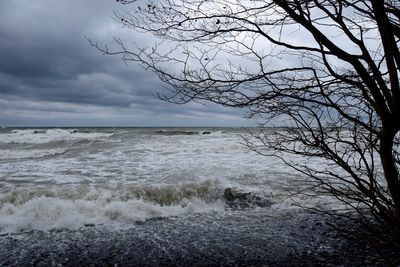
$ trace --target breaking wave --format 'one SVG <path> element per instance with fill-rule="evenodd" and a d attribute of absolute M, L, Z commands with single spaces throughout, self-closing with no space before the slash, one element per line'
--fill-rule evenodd
<path fill-rule="evenodd" d="M 155 131 L 156 134 L 163 135 L 172 135 L 170 136 L 177 135 L 205 135 L 212 134 L 213 132 L 209 130 L 200 130 L 196 131 L 192 130 L 168 130 L 162 129 L 164 130 L 159 130 Z"/>
<path fill-rule="evenodd" d="M 53 142 L 68 141 L 91 140 L 100 140 L 104 138 L 107 138 L 113 135 L 113 133 L 107 132 L 94 132 L 84 131 L 72 129 L 23 129 L 13 130 L 10 132 L 1 134 L 1 138 L 0 143 L 11 144 L 43 144 Z"/>
<path fill-rule="evenodd" d="M 26 149 L 22 150 L 10 149 L 3 149 L 1 154 L 0 152 L 0 160 L 26 159 L 31 158 L 40 158 L 48 156 L 53 156 L 65 153 L 67 151 L 64 149 L 57 148 L 55 149 Z"/>
<path fill-rule="evenodd" d="M 228 188 L 224 188 L 216 182 L 207 181 L 199 184 L 191 183 L 177 185 L 149 186 L 123 185 L 103 187 L 97 186 L 66 186 L 47 188 L 36 188 L 31 190 L 27 188 L 20 188 L 0 195 L 0 232 L 5 233 L 32 230 L 74 229 L 90 225 L 122 228 L 131 227 L 136 223 L 156 218 L 161 218 L 198 213 L 221 212 L 230 208 L 245 208 L 251 206 L 269 206 L 270 202 L 256 196 L 252 196 L 248 193 L 241 193 Z"/>
<path fill-rule="evenodd" d="M 154 218 L 168 217 L 187 214 L 221 211 L 224 209 L 224 203 L 218 195 L 219 187 L 210 183 L 202 184 L 188 184 L 177 186 L 167 186 L 147 187 L 131 185 L 108 187 L 84 186 L 70 186 L 36 189 L 32 190 L 22 188 L 0 195 L 0 232 L 14 232 L 30 230 L 47 230 L 65 228 L 71 229 L 78 228 L 88 225 L 101 225 L 117 227 L 128 227 L 137 222 L 143 221 Z"/>

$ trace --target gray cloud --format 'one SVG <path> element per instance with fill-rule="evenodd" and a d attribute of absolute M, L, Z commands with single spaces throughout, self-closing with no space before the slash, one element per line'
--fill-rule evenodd
<path fill-rule="evenodd" d="M 113 36 L 120 36 L 127 40 L 135 38 L 135 34 L 124 30 L 112 19 L 113 11 L 122 7 L 113 1 L 86 0 L 52 1 L 41 0 L 27 1 L 1 0 L 0 5 L 0 114 L 0 125 L 14 126 L 75 125 L 126 125 L 130 126 L 141 125 L 146 126 L 169 125 L 244 125 L 249 123 L 244 119 L 241 111 L 221 108 L 214 105 L 203 106 L 195 103 L 182 106 L 163 102 L 154 95 L 156 91 L 162 91 L 163 86 L 153 74 L 145 71 L 135 64 L 125 65 L 119 57 L 102 56 L 100 52 L 90 46 L 85 37 L 87 36 L 103 43 L 110 43 Z"/>

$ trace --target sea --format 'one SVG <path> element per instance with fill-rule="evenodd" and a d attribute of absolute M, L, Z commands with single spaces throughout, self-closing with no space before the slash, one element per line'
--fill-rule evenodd
<path fill-rule="evenodd" d="M 241 128 L 31 128 L 8 128 L 0 130 L 0 233 L 34 230 L 42 230 L 79 228 L 89 224 L 99 225 L 117 229 L 131 227 L 137 222 L 141 222 L 151 219 L 175 216 L 184 217 L 191 214 L 220 213 L 242 210 L 244 216 L 251 210 L 267 209 L 272 213 L 295 208 L 314 200 L 314 205 L 325 205 L 331 203 L 331 199 L 310 199 L 305 196 L 291 194 L 302 186 L 301 181 L 307 179 L 277 159 L 260 155 L 248 148 L 245 144 L 246 138 L 250 138 L 251 129 Z M 297 158 L 300 164 L 307 159 Z"/>
<path fill-rule="evenodd" d="M 277 158 L 263 156 L 246 146 L 246 141 L 257 128 L 202 128 L 0 128 L 0 234 L 3 238 L 0 242 L 7 252 L 2 253 L 4 265 L 21 264 L 31 265 L 28 260 L 44 249 L 53 257 L 44 264 L 68 262 L 68 257 L 58 254 L 74 247 L 83 248 L 74 254 L 84 254 L 84 243 L 95 239 L 98 245 L 97 254 L 102 254 L 101 249 L 110 245 L 110 237 L 114 244 L 130 234 L 129 240 L 142 240 L 135 243 L 152 242 L 152 249 L 158 248 L 158 256 L 167 251 L 171 254 L 192 256 L 198 253 L 211 253 L 212 242 L 220 249 L 224 244 L 237 252 L 244 246 L 254 257 L 264 254 L 258 250 L 272 238 L 289 241 L 296 240 L 289 232 L 262 235 L 271 224 L 295 224 L 294 214 L 303 212 L 301 206 L 318 207 L 329 207 L 340 204 L 330 197 L 312 197 L 305 194 L 293 194 L 302 189 L 307 178 L 290 168 Z M 200 242 L 197 247 L 182 248 L 182 242 L 196 242 Z M 310 160 L 302 156 L 292 160 L 301 164 Z M 267 129 L 262 129 L 267 134 L 274 134 Z M 246 247 L 243 240 L 249 240 Z M 324 163 L 314 162 L 318 166 Z M 59 248 L 50 253 L 54 247 Z"/>

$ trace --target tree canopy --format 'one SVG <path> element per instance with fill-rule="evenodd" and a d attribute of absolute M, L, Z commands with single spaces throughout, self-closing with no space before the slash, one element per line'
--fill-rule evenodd
<path fill-rule="evenodd" d="M 152 70 L 165 82 L 172 93 L 162 96 L 165 100 L 177 103 L 185 103 L 189 101 L 210 101 L 226 106 L 246 108 L 250 117 L 256 117 L 267 125 L 276 124 L 284 119 L 282 126 L 290 127 L 287 131 L 277 131 L 275 135 L 258 134 L 258 142 L 248 143 L 253 148 L 263 154 L 262 147 L 266 146 L 273 150 L 273 154 L 301 172 L 313 178 L 321 188 L 358 210 L 367 208 L 390 228 L 400 243 L 400 158 L 399 154 L 400 136 L 400 84 L 399 79 L 400 53 L 399 49 L 400 27 L 400 1 L 292 0 L 194 0 L 138 1 L 119 0 L 128 7 L 126 12 L 115 14 L 122 25 L 136 31 L 150 33 L 160 41 L 152 47 L 129 46 L 120 39 L 115 39 L 120 49 L 112 50 L 92 43 L 105 53 L 121 55 L 124 60 L 139 62 L 144 68 Z M 308 165 L 295 165 L 286 157 L 287 153 L 313 158 L 324 158 L 333 164 L 318 168 Z"/>

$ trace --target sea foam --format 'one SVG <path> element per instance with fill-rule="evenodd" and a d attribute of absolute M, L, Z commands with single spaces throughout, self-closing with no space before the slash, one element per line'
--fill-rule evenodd
<path fill-rule="evenodd" d="M 8 193 L 0 194 L 0 232 L 5 233 L 32 230 L 75 229 L 89 225 L 98 225 L 115 228 L 122 228 L 133 227 L 135 223 L 151 219 L 198 213 L 219 212 L 224 210 L 225 204 L 219 193 L 219 189 L 213 185 L 202 184 L 198 185 L 189 184 L 175 187 L 168 186 L 164 187 L 150 187 L 124 186 L 117 188 L 96 188 L 92 186 L 67 187 L 35 189 L 21 188 Z"/>
<path fill-rule="evenodd" d="M 55 148 L 57 149 L 45 149 L 47 150 L 41 149 L 3 149 L 0 154 L 0 160 L 17 159 L 37 158 L 41 158 L 47 156 L 51 156 L 61 154 L 65 152 L 67 150 L 59 148 Z"/>
<path fill-rule="evenodd" d="M 71 129 L 45 129 L 47 130 L 39 129 L 21 129 L 19 130 L 14 130 L 9 133 L 5 133 L 1 134 L 1 138 L 0 143 L 17 144 L 43 144 L 51 142 L 68 141 L 85 139 L 83 140 L 98 140 L 102 138 L 112 137 L 113 133 L 95 132 L 81 132 Z"/>

